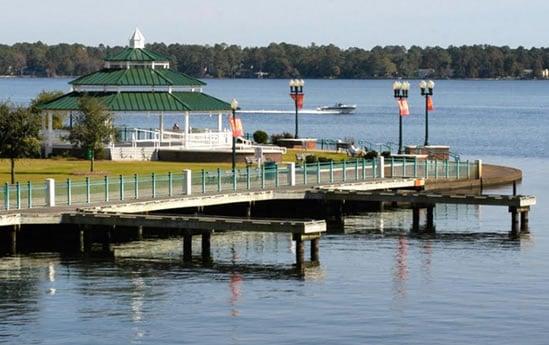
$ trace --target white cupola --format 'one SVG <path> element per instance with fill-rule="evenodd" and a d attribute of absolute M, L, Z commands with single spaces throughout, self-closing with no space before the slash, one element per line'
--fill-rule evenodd
<path fill-rule="evenodd" d="M 134 32 L 130 38 L 129 43 L 130 48 L 137 48 L 141 49 L 145 48 L 145 39 L 143 35 L 137 27 Z"/>

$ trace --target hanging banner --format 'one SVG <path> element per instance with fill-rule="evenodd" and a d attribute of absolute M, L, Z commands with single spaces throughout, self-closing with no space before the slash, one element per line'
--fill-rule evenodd
<path fill-rule="evenodd" d="M 234 119 L 232 115 L 229 115 L 229 122 L 231 129 L 233 137 L 242 137 L 243 135 L 243 127 L 240 119 L 238 118 Z"/>
<path fill-rule="evenodd" d="M 430 111 L 434 111 L 433 101 L 431 96 L 427 96 L 427 110 Z"/>
<path fill-rule="evenodd" d="M 291 93 L 290 96 L 294 101 L 295 102 L 297 96 L 297 105 L 298 109 L 302 109 L 303 107 L 304 98 L 304 94 L 301 93 L 296 95 L 296 94 Z"/>
<path fill-rule="evenodd" d="M 400 116 L 408 116 L 409 114 L 409 109 L 408 104 L 406 99 L 398 99 L 397 102 L 399 106 L 399 110 Z"/>

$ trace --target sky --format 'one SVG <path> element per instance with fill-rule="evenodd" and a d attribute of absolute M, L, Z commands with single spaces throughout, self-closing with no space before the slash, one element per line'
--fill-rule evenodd
<path fill-rule="evenodd" d="M 286 42 L 307 46 L 313 42 L 319 45 L 331 43 L 343 48 L 356 47 L 370 49 L 376 45 L 433 46 L 484 44 L 532 47 L 545 47 L 549 38 L 546 21 L 549 10 L 549 0 L 430 0 L 426 1 L 404 0 L 278 0 L 274 1 L 256 0 L 132 0 L 0 0 L 0 43 L 7 44 L 42 41 L 48 44 L 65 43 L 82 43 L 88 45 L 125 45 L 135 27 L 139 27 L 148 42 L 157 42 L 191 44 L 213 44 L 222 42 L 244 46 L 265 46 L 272 42 Z"/>

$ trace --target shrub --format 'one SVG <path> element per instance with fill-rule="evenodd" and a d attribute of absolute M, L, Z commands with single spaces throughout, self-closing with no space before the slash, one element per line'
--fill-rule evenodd
<path fill-rule="evenodd" d="M 306 164 L 310 164 L 318 162 L 318 157 L 314 155 L 307 155 L 305 158 L 305 162 Z"/>
<path fill-rule="evenodd" d="M 286 139 L 290 139 L 295 137 L 290 133 L 286 132 L 284 132 L 280 134 L 275 134 L 271 135 L 271 143 L 273 144 L 277 144 L 278 140 L 283 138 Z"/>
<path fill-rule="evenodd" d="M 385 158 L 390 158 L 391 156 L 391 152 L 389 151 L 384 151 L 381 153 L 381 157 L 382 156 Z"/>
<path fill-rule="evenodd" d="M 253 138 L 256 143 L 262 144 L 266 144 L 268 140 L 268 135 L 265 131 L 259 130 L 258 130 L 253 133 Z"/>
<path fill-rule="evenodd" d="M 331 158 L 320 156 L 318 158 L 318 162 L 322 163 L 326 163 L 331 162 L 334 160 Z"/>
<path fill-rule="evenodd" d="M 364 156 L 365 159 L 372 159 L 378 157 L 378 152 L 373 150 L 372 151 L 368 151 Z"/>

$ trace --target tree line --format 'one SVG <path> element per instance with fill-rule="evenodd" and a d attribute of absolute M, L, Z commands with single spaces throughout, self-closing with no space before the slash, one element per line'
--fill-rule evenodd
<path fill-rule="evenodd" d="M 317 45 L 313 43 L 307 47 L 284 43 L 272 43 L 265 47 L 243 47 L 228 44 L 198 45 L 153 43 L 147 47 L 168 56 L 174 69 L 199 78 L 254 78 L 258 77 L 273 78 L 346 78 L 351 79 L 413 77 L 451 78 L 541 78 L 543 69 L 549 68 L 549 48 L 500 47 L 487 45 L 432 47 L 377 46 L 369 50 L 355 47 L 342 49 L 334 45 Z M 124 48 L 119 46 L 111 47 L 102 45 L 90 47 L 79 44 L 67 44 L 47 45 L 41 42 L 31 43 L 18 43 L 11 45 L 0 45 L 0 75 L 26 76 L 73 76 L 86 74 L 101 69 L 103 58 Z"/>

